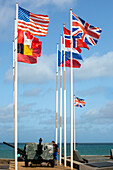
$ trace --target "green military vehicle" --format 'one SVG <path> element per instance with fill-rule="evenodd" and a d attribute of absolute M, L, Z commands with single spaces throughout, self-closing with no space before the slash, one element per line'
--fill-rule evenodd
<path fill-rule="evenodd" d="M 23 150 L 19 148 L 18 149 L 18 154 L 22 155 L 22 158 L 23 156 L 25 162 L 25 166 L 28 167 L 28 163 L 31 162 L 31 166 L 33 164 L 42 164 L 40 163 L 45 162 L 51 164 L 51 167 L 54 167 L 54 163 L 53 150 L 53 144 L 51 143 L 42 143 L 42 139 L 40 137 L 39 142 L 40 143 L 26 143 L 24 149 L 25 150 Z M 9 146 L 14 148 L 14 146 L 5 142 L 2 142 L 5 144 Z"/>

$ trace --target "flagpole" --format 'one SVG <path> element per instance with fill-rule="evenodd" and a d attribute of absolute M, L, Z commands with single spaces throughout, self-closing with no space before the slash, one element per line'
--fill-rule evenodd
<path fill-rule="evenodd" d="M 16 12 L 15 27 L 14 42 L 14 139 L 15 153 L 15 170 L 17 170 L 17 30 L 18 16 L 18 3 L 16 3 Z"/>
<path fill-rule="evenodd" d="M 15 92 L 14 85 L 15 73 L 15 48 L 14 39 L 13 42 L 13 102 L 14 100 L 14 90 Z M 15 108 L 13 103 L 13 110 Z"/>
<path fill-rule="evenodd" d="M 57 135 L 58 131 L 58 49 L 59 43 L 57 43 L 57 59 L 56 64 L 57 62 L 56 71 L 56 135 L 55 142 L 57 145 L 58 138 L 57 140 L 58 134 Z"/>
<path fill-rule="evenodd" d="M 73 75 L 72 60 L 72 7 L 70 10 L 70 26 L 71 40 L 71 49 L 70 53 L 71 57 L 70 55 L 71 59 L 71 63 L 70 76 L 70 103 L 71 101 L 70 105 L 70 109 L 71 117 L 70 115 L 71 119 L 71 123 L 70 121 L 71 125 L 70 127 L 71 133 L 71 138 L 70 142 L 71 146 L 70 151 L 71 149 L 71 169 L 73 169 Z"/>
<path fill-rule="evenodd" d="M 74 107 L 74 150 L 76 150 L 76 143 L 75 136 L 76 138 L 75 131 L 75 105 Z M 75 95 L 74 96 L 75 98 Z"/>
<path fill-rule="evenodd" d="M 66 168 L 66 78 L 65 71 L 66 73 L 65 68 L 65 38 L 63 35 L 64 39 L 64 165 Z M 65 28 L 65 24 L 63 24 L 64 29 Z"/>
<path fill-rule="evenodd" d="M 60 145 L 60 156 L 59 154 L 60 162 L 60 166 L 61 164 L 61 158 L 62 154 L 61 156 L 62 152 L 62 33 L 61 35 L 61 53 L 60 66 L 60 143 L 59 141 Z"/>

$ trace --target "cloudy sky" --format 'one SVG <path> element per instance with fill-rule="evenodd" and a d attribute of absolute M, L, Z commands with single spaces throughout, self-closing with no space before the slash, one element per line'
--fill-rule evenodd
<path fill-rule="evenodd" d="M 81 64 L 82 65 L 80 69 L 74 69 L 74 94 L 79 97 L 85 99 L 87 105 L 83 108 L 76 108 L 76 142 L 113 142 L 113 137 L 112 133 L 113 125 L 113 51 L 113 30 L 113 24 L 112 20 L 113 12 L 112 8 L 113 4 L 112 0 L 107 1 L 99 0 L 92 1 L 88 0 L 40 0 L 19 0 L 19 5 L 33 13 L 40 14 L 47 14 L 50 20 L 48 33 L 46 37 L 38 37 L 42 42 L 42 55 L 38 60 L 37 64 L 31 65 L 22 63 L 18 63 L 18 142 L 37 142 L 40 137 L 42 137 L 44 142 L 51 142 L 55 137 L 55 112 L 56 68 L 56 47 L 57 43 L 60 43 L 60 35 L 62 32 L 64 22 L 69 30 L 70 28 L 70 8 L 72 8 L 74 13 L 92 25 L 100 27 L 102 31 L 100 38 L 96 46 L 90 46 L 90 50 L 82 49 L 82 56 L 84 60 Z M 9 142 L 14 142 L 14 127 L 13 104 L 13 50 L 14 28 L 15 9 L 16 1 L 0 0 L 0 88 L 1 86 L 0 95 L 0 142 L 6 141 Z M 67 108 L 67 141 L 70 142 L 70 71 L 69 67 L 66 71 Z M 59 124 L 59 117 L 58 122 Z"/>

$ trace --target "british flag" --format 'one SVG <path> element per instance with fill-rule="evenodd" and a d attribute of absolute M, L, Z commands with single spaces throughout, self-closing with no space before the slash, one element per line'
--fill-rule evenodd
<path fill-rule="evenodd" d="M 99 38 L 102 31 L 99 27 L 95 27 L 89 24 L 79 17 L 77 16 L 73 13 L 72 14 L 72 36 L 76 36 L 80 38 L 81 40 L 82 38 L 82 41 L 89 45 L 95 46 L 97 43 Z"/>
<path fill-rule="evenodd" d="M 79 98 L 74 96 L 74 106 L 79 107 L 84 107 L 86 103 L 84 100 L 85 99 L 81 99 Z"/>
<path fill-rule="evenodd" d="M 72 38 L 73 48 L 76 49 L 80 54 L 81 52 L 81 48 L 87 48 L 89 51 L 89 48 L 86 43 L 81 40 L 83 39 L 79 39 L 79 35 L 77 36 L 73 36 Z M 71 44 L 71 39 L 70 41 L 71 37 L 70 34 L 70 30 L 69 30 L 64 27 L 63 29 L 64 33 L 65 45 L 65 47 L 70 48 Z"/>

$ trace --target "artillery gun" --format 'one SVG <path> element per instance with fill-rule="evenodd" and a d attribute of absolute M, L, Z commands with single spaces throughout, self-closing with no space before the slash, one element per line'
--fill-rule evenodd
<path fill-rule="evenodd" d="M 28 167 L 28 163 L 31 162 L 31 166 L 33 164 L 41 164 L 43 162 L 50 163 L 52 168 L 53 166 L 54 168 L 54 164 L 53 149 L 53 144 L 51 143 L 42 143 L 42 139 L 40 137 L 39 142 L 40 143 L 26 143 L 24 147 L 24 150 L 19 148 L 17 148 L 17 150 L 18 154 L 22 155 L 22 158 L 23 156 L 25 162 L 25 166 Z M 13 148 L 14 148 L 14 146 L 8 143 L 4 142 L 3 143 L 5 144 Z"/>

